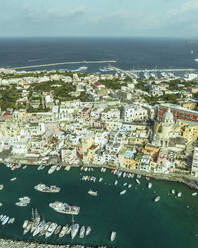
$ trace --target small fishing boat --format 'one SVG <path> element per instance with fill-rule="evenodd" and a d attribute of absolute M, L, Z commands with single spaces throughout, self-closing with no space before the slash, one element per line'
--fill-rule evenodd
<path fill-rule="evenodd" d="M 140 182 L 137 178 L 136 180 L 137 184 L 140 184 Z"/>
<path fill-rule="evenodd" d="M 152 183 L 148 183 L 148 188 L 150 189 L 152 187 Z"/>
<path fill-rule="evenodd" d="M 180 197 L 182 196 L 182 192 L 178 192 L 177 196 Z"/>
<path fill-rule="evenodd" d="M 197 192 L 194 192 L 193 191 L 192 196 L 196 196 L 197 194 Z"/>
<path fill-rule="evenodd" d="M 158 196 L 153 200 L 156 202 L 158 202 L 160 200 L 160 196 Z"/>
<path fill-rule="evenodd" d="M 126 193 L 126 190 L 124 190 L 120 192 L 120 195 L 122 195 Z"/>
<path fill-rule="evenodd" d="M 11 177 L 10 181 L 15 181 L 16 179 L 16 177 L 12 178 Z"/>
<path fill-rule="evenodd" d="M 173 194 L 175 194 L 175 189 L 172 189 L 171 192 Z"/>
<path fill-rule="evenodd" d="M 118 183 L 117 179 L 114 183 L 115 187 Z"/>

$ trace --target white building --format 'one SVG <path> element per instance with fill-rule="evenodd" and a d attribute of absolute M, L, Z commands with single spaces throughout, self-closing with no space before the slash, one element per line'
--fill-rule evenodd
<path fill-rule="evenodd" d="M 128 106 L 124 106 L 124 108 L 122 112 L 122 117 L 125 122 L 129 122 L 136 121 L 146 120 L 148 117 L 148 110 L 140 106 L 132 105 L 126 105 Z"/>

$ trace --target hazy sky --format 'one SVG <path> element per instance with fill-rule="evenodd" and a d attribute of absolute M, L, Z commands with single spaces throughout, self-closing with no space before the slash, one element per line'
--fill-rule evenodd
<path fill-rule="evenodd" d="M 0 37 L 9 36 L 134 36 L 141 36 L 150 37 L 154 36 L 161 37 L 194 37 L 198 36 L 198 0 L 0 0 Z"/>

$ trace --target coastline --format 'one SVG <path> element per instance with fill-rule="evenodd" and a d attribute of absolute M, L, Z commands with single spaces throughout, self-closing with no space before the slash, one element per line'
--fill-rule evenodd
<path fill-rule="evenodd" d="M 98 168 L 102 168 L 102 167 L 110 170 L 114 170 L 116 169 L 124 172 L 142 175 L 142 176 L 147 177 L 154 178 L 152 179 L 159 180 L 170 181 L 184 184 L 190 188 L 196 190 L 198 190 L 198 178 L 193 177 L 189 175 L 173 174 L 158 174 L 150 172 L 145 172 L 138 170 L 131 170 L 126 168 L 113 166 L 104 165 L 102 166 L 92 164 L 92 165 L 79 164 L 79 165 L 68 165 L 70 166 L 75 168 L 79 168 L 83 166 L 86 167 Z M 40 162 L 37 160 L 32 161 L 34 160 L 29 161 L 24 159 L 17 160 L 16 158 L 15 162 L 18 162 L 22 164 L 22 165 L 35 166 L 43 165 L 47 167 L 54 165 L 54 163 L 52 164 L 49 163 L 47 164 Z M 59 163 L 57 165 L 64 167 L 69 166 L 67 165 L 69 164 Z M 9 159 L 5 159 L 2 163 L 7 162 L 14 163 L 14 161 L 10 161 Z"/>

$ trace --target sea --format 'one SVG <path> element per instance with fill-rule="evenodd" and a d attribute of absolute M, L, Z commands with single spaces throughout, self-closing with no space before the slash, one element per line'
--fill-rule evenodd
<path fill-rule="evenodd" d="M 153 185 L 150 190 L 147 186 L 148 182 L 144 178 L 140 178 L 141 184 L 137 184 L 135 180 L 121 177 L 116 187 L 113 182 L 118 178 L 109 171 L 101 173 L 100 169 L 96 169 L 92 172 L 84 172 L 77 168 L 73 168 L 68 172 L 62 169 L 49 175 L 46 168 L 39 172 L 36 166 L 30 166 L 24 170 L 20 169 L 13 171 L 4 166 L 0 166 L 0 184 L 4 184 L 4 188 L 0 193 L 0 201 L 3 205 L 0 209 L 0 214 L 16 217 L 16 222 L 12 224 L 0 225 L 0 237 L 7 238 L 53 244 L 67 244 L 106 245 L 121 248 L 187 248 L 194 248 L 198 246 L 198 196 L 192 196 L 193 190 L 182 184 L 164 181 L 149 180 Z M 10 68 L 24 66 L 77 61 L 102 60 L 116 60 L 115 66 L 124 69 L 185 68 L 198 68 L 198 64 L 195 60 L 198 56 L 198 41 L 194 40 L 173 39 L 107 38 L 21 38 L 14 39 L 0 38 L 0 68 Z M 80 214 L 74 217 L 74 222 L 80 225 L 91 226 L 92 230 L 89 236 L 83 239 L 78 236 L 72 241 L 69 235 L 61 239 L 54 235 L 46 240 L 38 235 L 34 239 L 30 233 L 24 236 L 22 226 L 24 220 L 31 219 L 32 209 L 37 209 L 42 218 L 48 221 L 53 221 L 60 225 L 72 224 L 72 216 L 60 214 L 49 207 L 49 203 L 55 201 L 66 202 L 80 207 Z M 77 70 L 82 66 L 87 66 L 87 72 L 98 72 L 101 67 L 108 66 L 104 64 L 85 64 L 80 64 L 28 69 L 26 70 Z M 34 186 L 40 183 L 62 187 L 60 193 L 52 194 L 35 191 Z M 28 196 L 32 199 L 28 207 L 20 207 L 15 205 L 19 197 Z M 83 175 L 89 175 L 97 178 L 95 183 L 81 180 Z M 93 197 L 88 194 L 89 189 L 98 191 L 98 197 Z M 175 189 L 176 193 L 182 192 L 181 199 L 171 194 L 171 189 Z M 110 238 L 112 230 L 117 233 L 115 241 L 111 243 Z M 160 202 L 154 202 L 154 198 L 159 194 Z M 126 188 L 126 194 L 120 196 L 120 192 Z M 133 185 L 128 189 L 125 183 Z M 14 177 L 18 178 L 14 181 L 9 180 Z M 99 182 L 101 176 L 103 181 Z"/>
<path fill-rule="evenodd" d="M 150 179 L 153 188 L 148 189 L 148 181 L 143 177 L 139 178 L 141 184 L 137 184 L 136 178 L 118 177 L 108 170 L 103 174 L 100 169 L 94 168 L 94 171 L 81 171 L 80 168 L 71 168 L 69 172 L 64 170 L 56 171 L 52 174 L 48 174 L 48 168 L 39 171 L 37 166 L 30 166 L 25 169 L 22 168 L 12 171 L 5 166 L 0 166 L 0 183 L 5 185 L 0 194 L 0 201 L 4 204 L 0 209 L 0 214 L 16 218 L 15 224 L 7 224 L 3 226 L 0 221 L 0 237 L 20 240 L 54 244 L 63 244 L 104 245 L 121 248 L 173 248 L 177 247 L 184 248 L 188 247 L 192 248 L 197 247 L 198 239 L 198 196 L 192 196 L 193 191 L 186 186 L 182 184 L 164 181 L 158 181 Z M 78 223 L 81 226 L 91 226 L 92 231 L 89 236 L 82 239 L 77 235 L 72 241 L 70 234 L 61 239 L 57 235 L 53 235 L 46 240 L 43 236 L 38 235 L 33 238 L 31 233 L 24 235 L 22 226 L 25 219 L 31 220 L 32 216 L 32 208 L 37 210 L 42 219 L 46 221 L 56 222 L 59 225 L 72 225 L 72 216 L 55 212 L 48 204 L 56 201 L 65 202 L 71 205 L 75 205 L 80 207 L 80 211 L 78 215 L 74 215 L 74 223 Z M 37 191 L 33 187 L 39 183 L 43 183 L 47 185 L 55 185 L 61 188 L 60 193 L 45 193 Z M 19 198 L 24 196 L 29 196 L 31 200 L 30 204 L 25 207 L 20 207 L 15 205 Z M 97 178 L 95 182 L 81 180 L 84 175 Z M 110 238 L 112 230 L 117 233 L 115 241 L 111 243 Z M 96 197 L 88 194 L 89 189 L 99 192 Z M 156 196 L 160 196 L 160 200 L 156 203 L 154 200 Z M 178 192 L 182 192 L 182 198 L 177 197 Z M 126 194 L 120 195 L 122 190 L 126 190 Z M 172 188 L 176 191 L 175 196 L 171 192 Z M 12 177 L 16 177 L 16 181 L 10 181 Z M 114 185 L 115 180 L 118 180 L 118 186 Z M 98 182 L 100 178 L 104 178 L 102 182 Z M 130 183 L 132 188 L 127 188 Z"/>
<path fill-rule="evenodd" d="M 198 68 L 198 63 L 194 60 L 198 58 L 198 40 L 171 39 L 153 38 L 11 38 L 0 38 L 0 68 L 9 68 L 27 66 L 46 64 L 66 62 L 93 61 L 110 60 L 116 60 L 115 66 L 125 70 L 134 69 L 159 69 L 194 68 Z M 60 65 L 59 66 L 25 69 L 28 70 L 50 70 L 54 69 L 59 70 L 77 70 L 83 66 L 87 66 L 87 72 L 92 73 L 98 72 L 100 68 L 109 65 L 107 64 L 82 64 Z"/>

